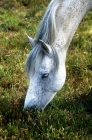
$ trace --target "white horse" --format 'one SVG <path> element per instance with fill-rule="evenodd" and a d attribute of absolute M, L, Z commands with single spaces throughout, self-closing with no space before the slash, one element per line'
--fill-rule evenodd
<path fill-rule="evenodd" d="M 65 82 L 66 76 L 66 70 L 65 66 L 66 54 L 70 43 L 79 24 L 85 15 L 88 11 L 92 10 L 92 0 L 52 0 L 49 5 L 45 14 L 40 24 L 40 26 L 35 38 L 36 39 L 33 39 L 28 36 L 27 36 L 29 40 L 30 43 L 33 47 L 32 51 L 30 52 L 26 62 L 26 69 L 29 79 L 29 86 L 25 100 L 24 107 L 24 108 L 28 108 L 30 107 L 35 108 L 37 107 L 41 109 L 44 109 L 49 102 L 53 99 L 57 92 L 61 89 Z"/>

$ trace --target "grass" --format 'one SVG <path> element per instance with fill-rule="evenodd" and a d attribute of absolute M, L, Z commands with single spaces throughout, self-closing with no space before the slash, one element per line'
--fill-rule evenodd
<path fill-rule="evenodd" d="M 38 112 L 33 112 L 33 110 L 25 110 L 23 113 L 23 104 L 28 85 L 27 77 L 25 75 L 24 68 L 27 55 L 31 49 L 25 36 L 25 33 L 27 33 L 31 36 L 34 37 L 38 25 L 40 21 L 48 3 L 47 1 L 43 0 L 43 3 L 41 0 L 35 1 L 37 0 L 26 0 L 28 1 L 20 0 L 1 0 L 0 3 L 0 139 L 3 140 L 50 140 L 54 139 L 59 140 L 92 140 L 92 13 L 90 12 L 85 16 L 76 32 L 72 42 L 69 48 L 66 64 L 67 72 L 67 79 L 65 84 L 61 91 L 59 91 L 53 101 L 49 104 L 45 110 L 41 112 L 37 111 Z"/>

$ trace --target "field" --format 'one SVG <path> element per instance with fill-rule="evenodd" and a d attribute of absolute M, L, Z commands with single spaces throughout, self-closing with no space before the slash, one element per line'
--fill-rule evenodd
<path fill-rule="evenodd" d="M 11 1 L 5 0 L 1 0 L 0 3 L 0 140 L 92 140 L 92 12 L 89 12 L 82 21 L 75 34 L 68 51 L 66 63 L 67 73 L 67 77 L 66 82 L 64 86 L 57 94 L 53 101 L 48 105 L 44 111 L 39 111 L 33 112 L 33 110 L 25 110 L 23 113 L 23 105 L 28 85 L 28 81 L 24 69 L 27 56 L 31 48 L 27 40 L 25 34 L 27 34 L 34 38 L 36 30 L 50 0 L 45 1 L 37 0 L 9 0 Z"/>

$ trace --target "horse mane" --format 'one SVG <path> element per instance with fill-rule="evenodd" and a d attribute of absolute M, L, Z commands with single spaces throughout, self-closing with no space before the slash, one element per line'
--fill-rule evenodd
<path fill-rule="evenodd" d="M 57 33 L 56 27 L 56 23 L 55 19 L 56 13 L 57 10 L 60 5 L 60 0 L 52 0 L 48 7 L 47 8 L 47 9 L 43 18 L 39 26 L 38 32 L 37 32 L 36 36 L 36 40 L 39 41 L 39 39 L 43 40 L 44 42 L 50 44 L 51 46 L 54 41 Z"/>
<path fill-rule="evenodd" d="M 33 74 L 37 70 L 41 63 L 43 58 L 46 54 L 46 52 L 45 54 L 41 47 L 41 43 L 39 41 L 40 39 L 44 41 L 44 42 L 49 44 L 51 47 L 53 54 L 55 69 L 56 71 L 58 68 L 59 62 L 58 55 L 55 48 L 52 44 L 54 41 L 57 33 L 56 29 L 56 25 L 55 18 L 56 12 L 60 4 L 59 1 L 61 0 L 52 0 L 48 7 L 46 12 L 41 22 L 37 33 L 35 38 L 37 43 L 37 44 L 32 50 L 29 54 L 29 55 L 26 62 L 26 71 L 28 75 L 31 74 Z"/>

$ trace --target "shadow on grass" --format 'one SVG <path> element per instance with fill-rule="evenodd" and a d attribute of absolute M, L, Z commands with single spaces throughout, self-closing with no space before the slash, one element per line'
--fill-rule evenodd
<path fill-rule="evenodd" d="M 6 98 L 5 96 L 3 99 L 2 98 L 0 99 L 0 114 L 1 114 L 1 116 L 3 117 L 3 122 L 5 124 L 11 122 L 12 123 L 14 120 L 19 120 L 21 117 L 23 117 L 27 119 L 26 117 L 29 117 L 27 115 L 29 111 L 29 113 L 32 113 L 30 114 L 32 118 L 33 117 L 34 118 L 34 115 L 37 115 L 36 111 L 33 110 L 33 109 L 26 109 L 23 112 L 24 96 L 20 98 L 17 102 L 14 101 L 14 99 L 12 99 L 12 101 Z M 68 111 L 68 109 L 70 110 L 72 108 L 70 107 L 70 109 L 69 109 L 69 104 L 70 106 L 75 106 L 77 108 L 77 106 L 80 106 L 82 104 L 84 106 L 84 109 L 85 109 L 86 113 L 88 113 L 88 114 L 92 114 L 92 88 L 91 91 L 88 93 L 87 94 L 83 94 L 78 96 L 78 97 L 73 97 L 72 99 L 70 98 L 69 100 L 68 99 L 67 100 L 63 98 L 63 99 L 61 99 L 61 101 L 59 101 L 56 99 L 55 102 L 52 102 L 47 106 L 46 109 L 44 110 L 44 112 L 49 112 L 49 110 L 51 111 L 51 110 L 54 110 L 55 111 L 55 110 L 59 110 L 61 108 L 63 111 L 66 107 Z M 41 112 L 41 111 L 37 111 L 37 112 Z M 25 115 L 26 114 L 26 117 L 24 117 Z M 53 103 L 55 103 L 53 104 Z M 27 113 L 27 114 L 26 113 Z"/>
<path fill-rule="evenodd" d="M 78 104 L 82 103 L 84 107 L 86 112 L 90 114 L 92 114 L 92 88 L 91 91 L 89 93 L 80 95 L 79 97 L 74 100 L 77 102 L 74 102 Z"/>
<path fill-rule="evenodd" d="M 89 114 L 91 119 L 92 109 L 92 89 L 88 94 L 84 94 L 77 97 L 71 98 L 73 99 L 65 100 L 64 97 L 61 101 L 56 99 L 49 104 L 44 111 L 39 111 L 38 109 L 35 113 L 35 111 L 31 109 L 27 109 L 23 111 L 24 97 L 24 96 L 16 102 L 13 101 L 15 100 L 10 101 L 6 98 L 0 99 L 0 123 L 2 130 L 3 134 L 2 138 L 9 137 L 7 138 L 12 138 L 10 137 L 14 136 L 18 139 L 19 138 L 26 139 L 30 139 L 30 137 L 34 138 L 35 139 L 41 139 L 45 138 L 47 140 L 47 131 L 48 129 L 48 134 L 52 137 L 50 134 L 50 131 L 54 134 L 58 135 L 61 139 L 63 136 L 63 134 L 66 138 L 66 132 L 68 138 L 68 135 L 72 130 L 74 134 L 78 130 L 80 134 L 80 130 L 84 129 L 89 136 L 92 132 L 91 129 L 91 125 L 90 127 L 84 124 L 88 121 L 87 115 L 88 116 Z M 83 105 L 84 109 L 81 113 L 81 111 L 78 112 L 79 106 Z M 73 109 L 71 108 L 74 107 L 78 109 L 72 110 Z M 6 133 L 6 129 L 7 130 L 7 134 L 4 133 L 4 129 Z M 86 113 L 86 117 L 85 115 Z M 83 119 L 84 117 L 84 121 Z M 87 132 L 86 130 L 87 128 Z"/>

